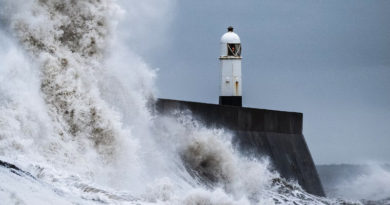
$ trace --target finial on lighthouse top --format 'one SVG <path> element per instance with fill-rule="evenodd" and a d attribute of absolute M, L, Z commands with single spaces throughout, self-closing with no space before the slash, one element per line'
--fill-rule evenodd
<path fill-rule="evenodd" d="M 228 32 L 233 32 L 234 28 L 231 26 L 230 26 L 227 28 Z"/>

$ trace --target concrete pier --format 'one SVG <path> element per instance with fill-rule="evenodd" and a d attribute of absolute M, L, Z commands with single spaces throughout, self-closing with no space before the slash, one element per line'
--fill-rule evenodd
<path fill-rule="evenodd" d="M 273 167 L 280 173 L 283 178 L 295 180 L 309 193 L 321 196 L 325 196 L 318 174 L 302 132 L 303 114 L 294 112 L 288 112 L 260 109 L 202 103 L 182 101 L 166 99 L 158 99 L 156 106 L 157 111 L 163 114 L 168 114 L 175 110 L 188 110 L 192 112 L 194 118 L 202 122 L 209 127 L 225 128 L 230 131 L 235 135 L 234 142 L 244 154 L 246 154 L 257 157 L 268 156 L 272 161 Z"/>

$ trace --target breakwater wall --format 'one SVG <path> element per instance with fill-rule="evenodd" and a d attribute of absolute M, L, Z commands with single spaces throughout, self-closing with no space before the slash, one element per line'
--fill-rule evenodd
<path fill-rule="evenodd" d="M 303 117 L 303 113 L 277 111 L 271 110 L 259 109 L 231 106 L 192 102 L 164 99 L 158 99 L 156 103 L 156 110 L 163 114 L 169 114 L 176 110 L 187 110 L 191 111 L 194 118 L 200 121 L 205 125 L 209 127 L 224 128 L 232 132 L 234 135 L 233 143 L 238 146 L 242 153 L 256 157 L 268 156 L 272 162 L 273 168 L 277 170 L 283 178 L 295 180 L 309 193 L 321 196 L 325 195 L 315 166 L 303 135 L 302 133 Z"/>

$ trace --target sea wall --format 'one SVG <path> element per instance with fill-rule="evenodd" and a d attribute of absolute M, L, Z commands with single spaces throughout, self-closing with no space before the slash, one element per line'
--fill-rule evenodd
<path fill-rule="evenodd" d="M 187 110 L 191 111 L 194 117 L 209 127 L 225 128 L 234 134 L 234 142 L 244 154 L 259 157 L 268 156 L 272 161 L 273 168 L 277 170 L 283 178 L 295 180 L 309 193 L 321 196 L 325 195 L 314 163 L 302 133 L 302 127 L 303 117 L 302 113 L 288 112 L 240 107 L 182 101 L 166 99 L 158 99 L 156 103 L 156 110 L 163 114 L 169 114 L 176 110 Z"/>

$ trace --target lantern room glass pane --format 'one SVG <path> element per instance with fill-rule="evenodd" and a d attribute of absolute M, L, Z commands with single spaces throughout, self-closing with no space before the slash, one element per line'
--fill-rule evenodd
<path fill-rule="evenodd" d="M 239 44 L 227 44 L 228 50 L 227 48 L 228 52 L 228 56 L 232 56 L 239 57 L 241 56 L 241 45 Z"/>

